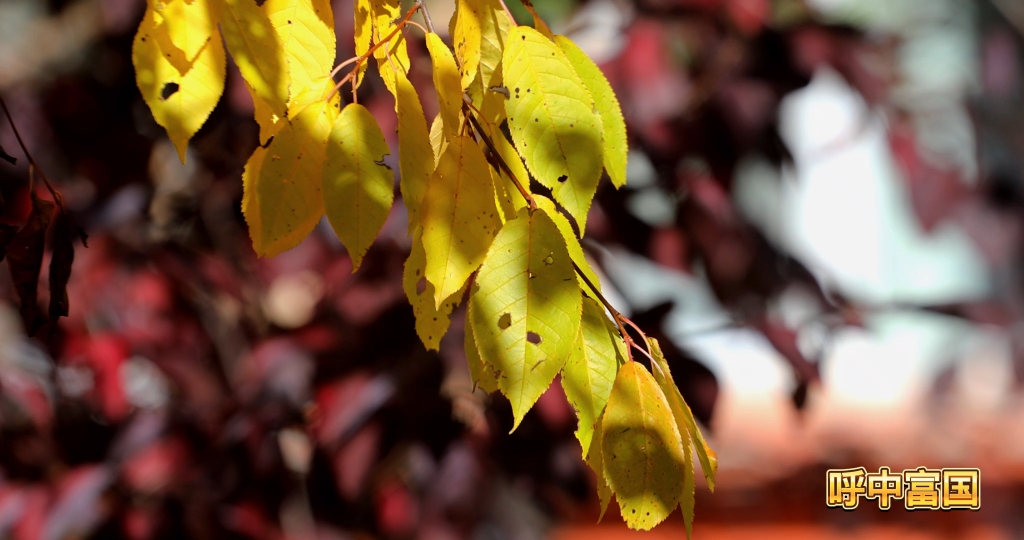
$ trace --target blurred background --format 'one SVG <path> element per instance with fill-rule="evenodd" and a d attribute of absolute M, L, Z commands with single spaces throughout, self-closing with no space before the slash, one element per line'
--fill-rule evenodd
<path fill-rule="evenodd" d="M 1023 538 L 1024 514 L 1024 3 L 1012 0 L 541 0 L 534 3 L 555 31 L 571 36 L 603 69 L 619 95 L 631 138 L 628 185 L 617 192 L 604 182 L 588 222 L 585 246 L 616 307 L 663 343 L 678 382 L 721 458 L 717 491 L 709 495 L 699 477 L 694 538 Z M 242 165 L 259 141 L 249 94 L 230 59 L 225 96 L 193 142 L 184 166 L 137 91 L 129 49 L 146 0 L 0 0 L 0 89 L 31 152 L 88 235 L 88 249 L 77 242 L 69 287 L 70 316 L 26 337 L 11 276 L 0 271 L 0 539 L 234 539 L 463 538 L 507 540 L 631 538 L 613 507 L 599 526 L 593 475 L 580 460 L 573 413 L 556 383 L 512 435 L 508 402 L 474 389 L 465 365 L 461 311 L 437 354 L 422 348 L 400 281 L 409 246 L 404 207 L 399 203 L 358 274 L 326 222 L 298 247 L 270 260 L 255 258 L 240 210 Z M 825 507 L 826 468 L 901 469 L 920 466 L 981 468 L 981 511 L 881 512 L 871 500 L 852 513 Z M 30 210 L 27 165 L 8 122 L 1 121 L 0 144 L 18 163 L 0 162 L 1 222 L 23 224 Z M 437 111 L 422 35 L 410 28 L 411 78 L 420 90 L 429 121 Z M 394 146 L 394 103 L 380 80 L 371 74 L 359 92 Z M 352 56 L 352 0 L 334 0 L 340 61 Z M 679 539 L 685 534 L 679 513 L 647 536 Z M 427 1 L 434 21 L 447 21 L 453 1 Z M 47 300 L 49 251 L 43 263 L 41 301 Z"/>

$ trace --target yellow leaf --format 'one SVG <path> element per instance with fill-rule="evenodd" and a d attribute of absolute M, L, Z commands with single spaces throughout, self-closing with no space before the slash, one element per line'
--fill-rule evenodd
<path fill-rule="evenodd" d="M 480 265 L 500 225 L 486 159 L 477 143 L 467 136 L 459 136 L 450 140 L 429 184 L 421 208 L 421 219 L 423 227 L 423 241 L 426 252 L 426 278 L 435 288 L 435 304 L 440 305 L 441 301 L 460 289 L 469 277 Z"/>
<path fill-rule="evenodd" d="M 254 98 L 257 120 L 260 124 L 262 133 L 265 125 L 265 119 L 270 118 L 267 111 L 278 117 L 284 116 L 289 95 L 289 82 L 288 69 L 281 40 L 274 28 L 267 13 L 252 0 L 220 0 L 221 9 L 220 20 L 225 42 L 247 85 Z"/>
<path fill-rule="evenodd" d="M 433 62 L 433 82 L 437 92 L 444 132 L 446 138 L 451 139 L 458 135 L 460 124 L 460 113 L 462 106 L 462 91 L 459 72 L 454 59 L 449 49 L 435 33 L 428 33 L 426 39 L 427 48 Z"/>
<path fill-rule="evenodd" d="M 319 79 L 328 76 L 333 67 L 336 51 L 336 41 L 333 14 L 329 0 L 266 0 L 263 6 L 280 38 L 288 65 L 290 81 L 290 94 L 293 98 Z"/>
<path fill-rule="evenodd" d="M 217 19 L 206 0 L 172 0 L 153 4 L 157 23 L 157 39 L 166 59 L 183 75 L 190 69 L 196 58 L 216 32 Z"/>
<path fill-rule="evenodd" d="M 506 115 L 505 109 L 508 92 L 502 82 L 502 68 L 500 62 L 491 73 L 489 82 L 485 85 L 481 83 L 479 77 L 471 88 L 471 95 L 474 95 L 474 102 L 479 104 L 480 114 L 485 122 L 496 126 L 504 122 Z"/>
<path fill-rule="evenodd" d="M 421 103 L 415 88 L 403 73 L 397 73 L 397 91 L 396 108 L 398 123 L 400 182 L 401 193 L 408 212 L 409 229 L 410 234 L 420 221 L 420 209 L 423 197 L 434 168 L 435 162 L 431 141 Z"/>
<path fill-rule="evenodd" d="M 476 0 L 480 5 L 481 38 L 479 68 L 479 80 L 487 87 L 501 85 L 500 67 L 506 38 L 513 24 L 497 0 Z M 494 77 L 495 71 L 499 71 L 498 75 Z"/>
<path fill-rule="evenodd" d="M 436 166 L 441 156 L 447 147 L 447 141 L 444 136 L 442 119 L 440 114 L 437 114 L 431 124 L 429 135 L 432 149 L 434 156 L 434 166 Z"/>
<path fill-rule="evenodd" d="M 592 299 L 584 297 L 580 330 L 572 351 L 562 370 L 561 384 L 578 417 L 576 436 L 584 450 L 584 459 L 589 451 L 597 420 L 603 412 L 620 364 L 624 363 L 624 345 L 616 328 L 605 314 L 605 310 Z"/>
<path fill-rule="evenodd" d="M 287 118 L 295 118 L 304 109 L 308 106 L 315 103 L 324 101 L 331 92 L 334 87 L 334 80 L 329 76 L 326 75 L 313 80 L 300 92 L 292 95 L 288 105 Z M 330 104 L 334 107 L 330 109 L 331 118 L 332 122 L 337 115 L 340 106 L 340 95 L 336 93 L 330 98 Z"/>
<path fill-rule="evenodd" d="M 254 118 L 260 128 L 259 137 L 260 145 L 266 145 L 268 140 L 279 130 L 281 126 L 279 122 L 280 117 L 272 111 L 270 105 L 257 95 L 252 87 L 246 82 L 245 84 L 252 98 L 254 106 Z"/>
<path fill-rule="evenodd" d="M 407 50 L 407 45 L 402 31 L 398 31 L 386 44 L 379 47 L 373 53 L 378 65 L 378 70 L 383 81 L 390 92 L 395 96 L 397 91 L 395 71 L 400 71 L 404 74 L 408 72 L 410 62 Z M 400 0 L 372 0 L 374 21 L 373 36 L 374 43 L 380 43 L 391 34 L 396 27 L 395 21 L 402 19 L 401 4 Z"/>
<path fill-rule="evenodd" d="M 467 309 L 465 332 L 464 347 L 471 378 L 475 385 L 488 393 L 492 393 L 498 390 L 498 384 L 494 374 L 490 367 L 484 364 L 481 358 L 472 328 L 468 321 L 470 320 L 469 309 Z"/>
<path fill-rule="evenodd" d="M 321 101 L 304 108 L 296 117 L 287 120 L 268 147 L 254 191 L 255 199 L 252 203 L 258 206 L 260 230 L 252 236 L 256 253 L 261 256 L 274 256 L 297 245 L 312 231 L 323 215 L 323 198 L 321 190 L 324 158 L 334 116 L 334 106 Z"/>
<path fill-rule="evenodd" d="M 483 362 L 494 370 L 500 390 L 510 400 L 514 417 L 513 431 L 542 393 L 546 390 L 569 356 L 578 333 L 581 315 L 581 296 L 567 250 L 555 225 L 545 211 L 523 208 L 515 218 L 506 222 L 492 244 L 477 275 L 470 302 L 470 321 Z"/>
<path fill-rule="evenodd" d="M 249 230 L 253 246 L 262 246 L 262 226 L 256 191 L 267 149 L 263 147 L 257 147 L 248 159 L 243 171 L 242 179 L 243 185 L 242 211 Z"/>
<path fill-rule="evenodd" d="M 587 259 L 580 243 L 567 218 L 558 211 L 551 200 L 541 195 L 534 195 L 535 202 L 539 207 L 544 209 L 551 216 L 559 231 L 565 241 L 571 258 L 583 272 L 587 279 L 597 288 L 597 293 L 601 292 L 600 281 Z M 590 289 L 582 277 L 576 276 L 582 290 L 589 291 Z"/>
<path fill-rule="evenodd" d="M 483 126 L 502 159 L 513 173 L 516 179 L 525 189 L 529 191 L 529 176 L 523 164 L 522 159 L 500 129 L 494 124 L 483 123 Z M 515 212 L 527 206 L 527 202 L 515 184 L 505 171 L 501 171 L 499 175 L 504 189 Z M 507 216 L 508 220 L 513 216 Z"/>
<path fill-rule="evenodd" d="M 505 105 L 508 122 L 513 139 L 528 168 L 539 182 L 551 189 L 555 199 L 574 217 L 581 231 L 585 230 L 586 217 L 602 171 L 602 149 L 599 119 L 593 112 L 593 103 L 587 90 L 560 49 L 550 40 L 529 27 L 519 26 L 510 31 L 502 62 L 505 80 L 510 96 Z"/>
<path fill-rule="evenodd" d="M 169 137 L 176 147 L 180 158 L 184 162 L 188 142 L 204 123 L 218 102 L 223 92 L 225 77 L 225 53 L 220 39 L 209 39 L 195 58 L 189 70 L 183 74 L 169 62 L 156 37 L 161 32 L 157 29 L 153 10 L 148 8 L 133 42 L 132 58 L 136 73 L 136 82 L 157 123 L 166 129 Z"/>
<path fill-rule="evenodd" d="M 532 14 L 534 21 L 534 25 L 537 31 L 549 39 L 553 39 L 553 34 L 545 22 L 539 15 L 532 4 L 531 0 L 522 0 L 522 3 L 527 10 Z"/>
<path fill-rule="evenodd" d="M 357 56 L 364 56 L 369 50 L 373 41 L 373 30 L 374 26 L 373 9 L 373 0 L 355 0 L 355 16 L 354 29 L 355 49 L 354 51 Z M 355 84 L 356 88 L 360 87 L 366 68 L 366 62 L 362 62 L 356 75 Z"/>
<path fill-rule="evenodd" d="M 589 448 L 584 450 L 584 458 L 587 463 L 594 472 L 596 477 L 596 482 L 600 505 L 600 513 L 598 519 L 598 523 L 602 520 L 612 497 L 612 492 L 604 473 L 604 461 L 601 444 L 603 437 L 602 416 L 599 416 L 595 423 L 593 436 Z"/>
<path fill-rule="evenodd" d="M 688 431 L 684 429 L 680 429 L 680 434 L 683 441 L 684 469 L 684 474 L 680 504 L 684 519 L 684 524 L 688 539 L 691 537 L 695 506 L 695 474 L 693 460 L 693 441 Z"/>
<path fill-rule="evenodd" d="M 652 355 L 658 368 L 653 372 L 659 385 L 668 399 L 674 417 L 680 431 L 687 431 L 693 440 L 693 445 L 696 450 L 709 490 L 713 492 L 714 490 L 718 464 L 717 455 L 708 445 L 698 426 L 690 408 L 682 397 L 672 377 L 667 363 L 656 339 L 651 338 L 647 341 L 651 347 Z"/>
<path fill-rule="evenodd" d="M 679 503 L 684 466 L 681 437 L 671 414 L 670 406 L 651 374 L 638 362 L 627 362 L 619 371 L 608 400 L 602 423 L 602 450 L 604 461 L 605 476 L 619 503 L 621 516 L 631 529 L 649 530 L 667 517 Z"/>
<path fill-rule="evenodd" d="M 413 309 L 416 321 L 416 331 L 427 350 L 439 350 L 440 341 L 449 327 L 451 313 L 461 301 L 465 292 L 464 287 L 446 299 L 439 308 L 435 307 L 433 286 L 425 277 L 426 256 L 422 241 L 422 228 L 418 226 L 412 234 L 412 249 L 404 267 L 403 278 L 403 287 Z"/>
<path fill-rule="evenodd" d="M 562 50 L 593 98 L 601 123 L 604 149 L 603 154 L 604 165 L 612 182 L 617 188 L 626 184 L 628 142 L 625 124 L 619 103 L 611 86 L 601 71 L 587 55 L 569 39 L 560 35 L 555 37 L 555 42 Z"/>
<path fill-rule="evenodd" d="M 461 76 L 461 85 L 463 89 L 467 88 L 476 76 L 481 60 L 481 41 L 483 0 L 456 0 L 456 20 L 452 37 Z"/>
<path fill-rule="evenodd" d="M 381 230 L 390 212 L 394 196 L 394 175 L 390 167 L 384 163 L 384 157 L 389 154 L 389 147 L 373 115 L 363 105 L 352 103 L 345 107 L 335 121 L 329 139 L 327 157 L 324 165 L 323 178 L 324 207 L 328 218 L 338 237 L 346 247 L 353 262 L 353 273 L 358 269 L 365 254 Z"/>

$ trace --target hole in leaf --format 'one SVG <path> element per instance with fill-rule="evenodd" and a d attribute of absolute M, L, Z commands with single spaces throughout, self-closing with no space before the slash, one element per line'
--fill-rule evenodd
<path fill-rule="evenodd" d="M 505 330 L 511 326 L 511 317 L 510 313 L 505 313 L 498 319 L 498 325 L 501 330 Z"/>
<path fill-rule="evenodd" d="M 161 99 L 166 100 L 176 93 L 180 88 L 179 84 L 174 82 L 170 82 L 165 84 L 161 91 Z"/>
<path fill-rule="evenodd" d="M 418 281 L 416 286 L 417 296 L 423 294 L 426 289 L 426 285 L 427 283 L 425 277 L 421 277 Z"/>
<path fill-rule="evenodd" d="M 561 183 L 565 183 L 563 182 L 567 181 L 567 175 L 562 175 L 557 178 L 557 180 Z"/>
<path fill-rule="evenodd" d="M 527 333 L 527 341 L 532 344 L 539 345 L 542 340 L 540 335 L 531 331 Z"/>

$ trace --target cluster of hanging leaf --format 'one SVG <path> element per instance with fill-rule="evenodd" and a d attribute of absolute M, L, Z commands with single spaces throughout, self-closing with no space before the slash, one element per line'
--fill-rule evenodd
<path fill-rule="evenodd" d="M 585 257 L 578 239 L 603 172 L 617 188 L 626 182 L 627 133 L 615 94 L 597 66 L 570 39 L 555 35 L 535 16 L 535 28 L 516 25 L 498 0 L 458 0 L 449 28 L 455 52 L 430 28 L 425 36 L 440 112 L 428 127 L 417 91 L 407 78 L 410 62 L 406 43 L 419 2 L 403 15 L 399 0 L 355 1 L 355 58 L 334 68 L 336 44 L 330 0 L 152 0 L 137 35 L 132 53 L 140 91 L 184 159 L 187 144 L 212 110 L 223 92 L 226 44 L 253 97 L 261 141 L 244 168 L 243 210 L 256 253 L 271 257 L 300 243 L 325 214 L 357 268 L 390 213 L 394 198 L 394 172 L 383 162 L 390 149 L 373 115 L 355 101 L 341 108 L 341 88 L 350 83 L 353 100 L 371 58 L 396 103 L 401 197 L 408 211 L 412 250 L 405 268 L 404 287 L 415 312 L 418 332 L 427 349 L 437 349 L 455 308 L 468 296 L 465 349 L 474 383 L 488 392 L 500 391 L 511 403 L 516 427 L 557 375 L 578 415 L 582 455 L 596 472 L 603 509 L 614 494 L 628 526 L 649 530 L 681 505 L 688 529 L 692 521 L 695 484 L 693 450 L 712 490 L 717 463 L 678 390 L 654 339 L 645 344 L 651 370 L 632 360 L 625 336 L 606 310 L 598 279 Z M 350 72 L 336 85 L 335 74 L 350 65 Z M 543 188 L 530 193 L 531 180 Z"/>

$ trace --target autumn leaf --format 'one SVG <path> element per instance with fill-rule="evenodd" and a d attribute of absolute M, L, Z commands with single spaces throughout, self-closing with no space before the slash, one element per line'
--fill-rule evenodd
<path fill-rule="evenodd" d="M 403 275 L 403 287 L 413 309 L 416 321 L 416 331 L 427 350 L 439 350 L 440 341 L 447 331 L 450 324 L 450 317 L 453 310 L 461 301 L 465 292 L 465 287 L 461 288 L 443 301 L 439 307 L 435 306 L 434 286 L 425 277 L 426 255 L 421 238 L 422 229 L 418 226 L 412 236 L 413 243 L 409 257 L 405 264 Z"/>
<path fill-rule="evenodd" d="M 470 300 L 470 320 L 483 362 L 494 370 L 500 390 L 511 402 L 514 418 L 513 431 L 563 366 L 570 355 L 579 330 L 582 301 L 568 252 L 556 227 L 545 211 L 523 208 L 515 218 L 506 222 L 492 244 L 476 278 L 476 284 Z"/>
<path fill-rule="evenodd" d="M 439 37 L 433 33 L 429 33 L 426 39 L 427 47 L 433 63 L 433 82 L 437 92 L 444 134 L 446 138 L 453 138 L 457 136 L 460 124 L 460 113 L 462 105 L 462 90 L 459 71 L 451 52 Z"/>
<path fill-rule="evenodd" d="M 398 119 L 400 186 L 402 197 L 409 214 L 409 229 L 410 233 L 420 224 L 420 207 L 436 162 L 430 136 L 418 94 L 405 74 L 397 73 L 397 86 L 396 111 Z"/>
<path fill-rule="evenodd" d="M 474 384 L 481 389 L 488 393 L 492 393 L 498 390 L 498 382 L 492 369 L 482 361 L 473 331 L 472 326 L 467 322 L 465 328 L 464 343 L 464 347 L 471 378 Z M 471 318 L 468 308 L 466 318 L 468 322 Z"/>
<path fill-rule="evenodd" d="M 257 119 L 262 129 L 266 123 L 259 118 L 271 118 L 260 110 L 265 107 L 273 116 L 284 117 L 287 107 L 290 80 L 282 42 L 266 11 L 253 0 L 221 0 L 218 4 L 222 6 L 220 18 L 221 26 L 227 48 L 254 98 L 254 103 L 257 109 Z"/>
<path fill-rule="evenodd" d="M 336 39 L 334 31 L 334 20 L 330 0 L 266 0 L 262 7 L 266 12 L 281 41 L 288 67 L 290 82 L 290 96 L 294 97 L 331 72 L 336 54 Z"/>
<path fill-rule="evenodd" d="M 52 230 L 52 253 L 49 268 L 49 288 L 50 296 L 48 313 L 51 321 L 55 321 L 60 317 L 66 317 L 69 313 L 69 303 L 67 293 L 67 284 L 70 278 L 75 254 L 74 247 L 74 238 L 81 238 L 82 233 L 74 225 L 66 211 L 59 211 L 54 220 Z"/>
<path fill-rule="evenodd" d="M 580 330 L 570 355 L 562 370 L 561 384 L 578 417 L 577 437 L 583 449 L 589 451 L 597 419 L 603 412 L 619 367 L 625 360 L 624 344 L 616 328 L 607 317 L 603 308 L 594 300 L 584 297 Z"/>
<path fill-rule="evenodd" d="M 390 212 L 394 196 L 394 176 L 392 170 L 383 161 L 389 150 L 383 134 L 372 114 L 362 105 L 351 103 L 345 107 L 335 121 L 329 139 L 327 157 L 324 167 L 323 176 L 324 207 L 328 218 L 336 233 L 348 250 L 353 262 L 353 272 L 358 269 L 366 252 L 380 231 Z"/>
<path fill-rule="evenodd" d="M 40 325 L 38 310 L 38 287 L 47 231 L 54 215 L 55 203 L 39 198 L 33 191 L 31 194 L 32 210 L 25 225 L 19 230 L 7 246 L 7 259 L 11 277 L 20 301 L 20 311 L 24 326 L 29 335 L 33 335 Z"/>
<path fill-rule="evenodd" d="M 483 11 L 483 0 L 456 0 L 455 24 L 452 39 L 461 76 L 461 85 L 463 89 L 467 88 L 477 75 L 481 57 L 481 39 Z"/>

